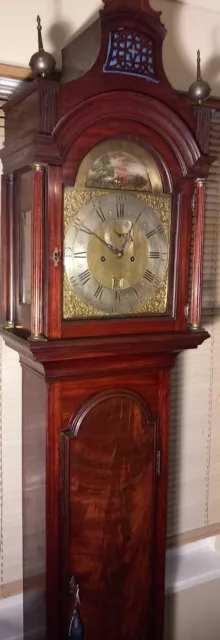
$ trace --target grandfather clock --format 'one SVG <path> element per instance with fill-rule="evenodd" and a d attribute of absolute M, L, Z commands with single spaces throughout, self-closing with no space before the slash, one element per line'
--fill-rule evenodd
<path fill-rule="evenodd" d="M 24 568 L 24 638 L 63 640 L 69 637 L 97 640 L 162 640 L 163 629 L 170 372 L 179 351 L 199 346 L 209 335 L 200 327 L 204 204 L 204 183 L 211 161 L 203 147 L 203 113 L 201 108 L 197 111 L 173 90 L 164 73 L 162 61 L 162 45 L 165 33 L 159 14 L 153 11 L 147 0 L 108 0 L 100 13 L 100 18 L 64 49 L 61 82 L 56 76 L 38 77 L 13 96 L 5 106 L 6 140 L 1 156 L 4 170 L 2 189 L 2 334 L 7 344 L 20 353 L 23 384 L 23 546 Z M 51 60 L 44 56 L 39 22 L 40 50 L 35 70 L 43 76 L 52 71 Z M 190 253 L 192 229 L 192 202 L 195 212 L 191 301 L 188 296 Z"/>

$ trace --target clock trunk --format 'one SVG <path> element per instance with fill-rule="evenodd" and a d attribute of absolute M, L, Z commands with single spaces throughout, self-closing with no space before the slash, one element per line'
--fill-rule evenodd
<path fill-rule="evenodd" d="M 36 364 L 38 349 L 31 358 L 28 349 L 21 354 L 23 399 L 23 477 L 24 621 L 25 637 L 31 637 L 34 631 L 37 638 L 67 637 L 74 599 L 70 592 L 70 580 L 73 575 L 79 586 L 81 602 L 80 614 L 86 636 L 90 640 L 106 637 L 124 638 L 161 637 L 163 612 L 161 606 L 164 589 L 166 470 L 168 431 L 170 377 L 166 359 L 160 358 L 157 362 L 158 369 L 143 365 L 142 357 L 134 355 L 132 373 L 128 361 L 119 350 L 118 357 L 100 361 L 97 371 L 88 375 L 86 363 L 81 373 L 76 375 L 75 363 L 69 362 L 68 346 L 63 350 L 62 373 L 45 374 L 42 365 Z M 47 610 L 45 606 L 45 592 L 47 588 Z M 146 596 L 140 598 L 142 590 Z"/>

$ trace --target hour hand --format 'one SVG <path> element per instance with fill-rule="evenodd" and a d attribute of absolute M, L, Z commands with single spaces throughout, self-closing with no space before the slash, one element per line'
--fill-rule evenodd
<path fill-rule="evenodd" d="M 120 238 L 122 238 L 124 235 L 124 233 L 120 233 L 113 229 L 113 232 Z"/>
<path fill-rule="evenodd" d="M 133 224 L 130 230 L 130 231 L 125 234 L 124 235 L 124 240 L 123 249 L 126 248 L 126 247 L 128 243 L 132 243 L 134 239 L 131 234 L 133 228 Z"/>
<path fill-rule="evenodd" d="M 110 250 L 117 256 L 122 254 L 122 251 L 114 245 L 111 245 L 113 244 L 107 242 L 102 238 L 95 232 L 93 232 L 90 230 L 84 225 L 83 226 L 84 230 L 88 233 L 89 233 L 95 237 L 100 241 Z"/>
<path fill-rule="evenodd" d="M 127 241 L 129 239 L 132 241 L 131 233 L 134 225 L 132 223 L 132 225 L 129 231 L 123 232 L 119 232 L 114 229 L 113 230 L 116 235 L 120 238 L 124 238 Z"/>

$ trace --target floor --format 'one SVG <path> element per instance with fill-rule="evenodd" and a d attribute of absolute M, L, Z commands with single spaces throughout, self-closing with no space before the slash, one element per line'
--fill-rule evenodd
<path fill-rule="evenodd" d="M 167 553 L 166 582 L 166 619 L 164 640 L 220 640 L 220 540 L 218 551 L 215 537 L 210 539 L 182 547 L 177 547 Z M 23 640 L 22 608 L 23 600 L 21 594 L 16 596 L 0 600 L 0 640 Z M 30 593 L 31 623 L 36 630 L 39 620 L 40 594 L 35 592 Z M 30 633 L 26 640 L 36 640 L 36 633 L 30 639 Z"/>
<path fill-rule="evenodd" d="M 0 601 L 0 640 L 23 640 L 23 632 L 22 609 L 22 595 L 18 595 L 10 598 L 4 599 Z"/>
<path fill-rule="evenodd" d="M 220 609 L 219 605 L 220 583 L 220 579 L 201 585 L 172 594 L 167 597 L 166 612 L 166 619 L 165 640 L 219 640 L 220 636 Z M 23 640 L 22 625 L 22 596 L 20 595 L 0 601 L 0 640 Z"/>
<path fill-rule="evenodd" d="M 165 635 L 164 640 L 220 640 L 220 580 L 214 580 L 214 581 L 198 585 L 192 588 L 177 592 L 167 597 L 166 604 L 166 616 Z"/>

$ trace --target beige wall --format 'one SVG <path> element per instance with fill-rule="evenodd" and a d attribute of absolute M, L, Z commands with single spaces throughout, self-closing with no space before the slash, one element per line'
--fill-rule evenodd
<path fill-rule="evenodd" d="M 4 8 L 1 12 L 0 37 L 0 62 L 24 66 L 28 65 L 30 57 L 37 47 L 36 17 L 37 13 L 41 16 L 43 31 L 44 46 L 48 48 L 54 52 L 58 52 L 75 31 L 79 29 L 98 9 L 101 4 L 101 0 L 36 0 L 7 0 L 4 4 Z"/>
<path fill-rule="evenodd" d="M 219 640 L 220 636 L 220 609 L 219 605 L 220 587 L 220 580 L 216 580 L 211 582 L 203 584 L 193 588 L 181 591 L 173 595 L 167 597 L 166 604 L 166 619 L 164 640 Z"/>
<path fill-rule="evenodd" d="M 202 8 L 206 10 L 213 11 L 219 11 L 219 0 L 171 0 L 174 2 L 179 2 L 183 4 L 186 4 L 190 6 L 194 6 L 198 8 Z"/>
<path fill-rule="evenodd" d="M 153 0 L 152 5 L 162 11 L 162 18 L 168 32 L 164 44 L 164 64 L 167 75 L 170 81 L 176 89 L 180 89 L 186 90 L 195 77 L 196 54 L 197 49 L 201 49 L 203 76 L 210 82 L 213 95 L 220 96 L 220 4 L 218 0 L 219 6 L 219 12 L 210 11 L 210 5 L 217 0 L 197 0 L 206 4 L 209 10 L 193 6 L 192 0 L 184 0 L 184 3 L 178 2 L 174 0 Z"/>
<path fill-rule="evenodd" d="M 204 75 L 211 82 L 213 94 L 220 96 L 220 9 L 219 0 L 183 0 L 183 2 L 175 0 L 150 0 L 153 7 L 162 10 L 162 18 L 168 30 L 168 34 L 164 45 L 164 62 L 167 75 L 174 86 L 178 89 L 187 89 L 195 74 L 195 64 L 197 47 L 201 49 L 203 63 Z M 58 52 L 73 33 L 77 30 L 96 13 L 101 4 L 101 0 L 82 0 L 78 2 L 71 0 L 40 0 L 36 3 L 32 0 L 7 0 L 1 13 L 0 34 L 0 62 L 26 66 L 32 53 L 36 50 L 37 41 L 36 26 L 36 15 L 37 11 L 41 16 L 44 29 L 43 33 L 45 46 L 56 53 L 58 61 L 60 60 Z"/>

